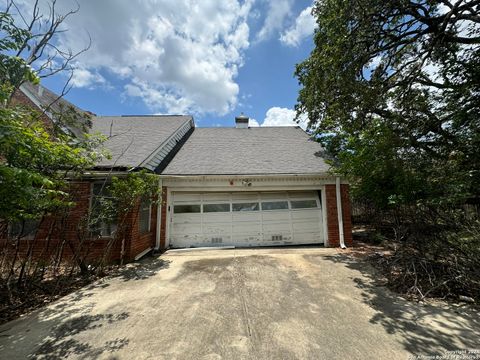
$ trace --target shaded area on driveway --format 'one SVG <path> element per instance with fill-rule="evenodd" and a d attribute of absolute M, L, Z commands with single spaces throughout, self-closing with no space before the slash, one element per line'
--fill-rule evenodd
<path fill-rule="evenodd" d="M 130 313 L 125 311 L 98 313 L 94 313 L 97 303 L 94 296 L 97 291 L 107 291 L 112 279 L 120 280 L 124 282 L 148 279 L 157 274 L 160 270 L 168 268 L 169 262 L 158 257 L 153 257 L 137 263 L 129 264 L 114 275 L 106 277 L 75 292 L 46 307 L 0 327 L 0 354 L 12 353 L 12 357 L 7 358 L 35 358 L 62 359 L 74 357 L 94 359 L 105 353 L 110 354 L 119 350 L 129 344 L 129 339 L 125 337 L 118 337 L 104 341 L 100 346 L 94 346 L 88 340 L 83 340 L 78 335 L 95 329 L 100 330 L 124 321 L 130 317 Z M 20 325 L 19 332 L 11 330 L 16 329 L 16 324 Z M 29 351 L 35 349 L 34 353 Z"/>
<path fill-rule="evenodd" d="M 361 291 L 362 301 L 377 312 L 370 319 L 371 324 L 381 324 L 387 333 L 398 335 L 404 348 L 411 354 L 424 355 L 440 355 L 445 351 L 464 350 L 469 349 L 480 350 L 480 317 L 476 309 L 466 304 L 454 304 L 437 301 L 433 301 L 422 303 L 408 301 L 386 289 L 378 279 L 378 273 L 366 262 L 347 255 L 338 254 L 331 256 L 325 256 L 324 259 L 344 265 L 358 273 L 351 279 Z M 318 260 L 316 255 L 306 255 L 305 258 L 314 262 Z"/>
<path fill-rule="evenodd" d="M 438 304 L 424 305 L 407 302 L 376 283 L 373 271 L 367 264 L 345 256 L 336 249 L 312 248 L 287 248 L 283 249 L 247 249 L 170 252 L 129 265 L 114 277 L 106 278 L 29 315 L 0 327 L 0 354 L 6 358 L 153 359 L 360 359 L 372 358 L 406 359 L 409 354 L 441 354 L 444 350 L 476 348 L 479 337 L 479 316 L 465 309 Z"/>

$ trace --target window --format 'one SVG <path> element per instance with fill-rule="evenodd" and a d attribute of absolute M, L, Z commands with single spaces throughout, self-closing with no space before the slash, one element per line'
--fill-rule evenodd
<path fill-rule="evenodd" d="M 203 211 L 204 213 L 217 212 L 230 212 L 230 204 L 204 204 L 203 207 Z"/>
<path fill-rule="evenodd" d="M 174 208 L 174 212 L 175 214 L 184 213 L 200 213 L 200 205 L 195 205 L 197 204 L 193 205 L 175 205 Z"/>
<path fill-rule="evenodd" d="M 142 200 L 140 204 L 139 213 L 139 231 L 141 235 L 150 231 L 151 221 L 151 203 L 150 199 L 146 198 L 142 199 Z"/>
<path fill-rule="evenodd" d="M 115 233 L 117 226 L 114 216 L 108 206 L 109 202 L 113 199 L 108 189 L 108 184 L 104 182 L 93 183 L 92 199 L 90 213 L 90 230 L 95 234 L 99 236 L 111 236 Z"/>
<path fill-rule="evenodd" d="M 312 200 L 314 199 L 310 200 L 292 200 L 291 203 L 291 208 L 294 209 L 311 208 L 315 208 L 317 207 L 317 203 L 316 200 Z"/>
<path fill-rule="evenodd" d="M 235 203 L 233 204 L 232 205 L 232 210 L 235 211 L 258 211 L 259 209 L 259 203 Z"/>
<path fill-rule="evenodd" d="M 262 202 L 262 210 L 279 210 L 288 209 L 288 202 L 286 201 L 272 201 L 270 202 Z"/>
<path fill-rule="evenodd" d="M 40 221 L 36 219 L 27 219 L 17 222 L 11 223 L 9 231 L 11 237 L 16 238 L 28 239 L 32 239 L 35 237 Z"/>

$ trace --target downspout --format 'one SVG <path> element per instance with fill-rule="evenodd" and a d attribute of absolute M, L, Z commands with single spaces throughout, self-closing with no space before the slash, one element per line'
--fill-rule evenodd
<path fill-rule="evenodd" d="M 338 223 L 339 231 L 340 248 L 344 249 L 346 248 L 344 240 L 344 235 L 343 218 L 342 205 L 341 194 L 340 177 L 336 177 L 336 189 L 337 211 Z"/>
<path fill-rule="evenodd" d="M 157 211 L 156 230 L 156 241 L 155 250 L 159 251 L 160 247 L 160 238 L 161 224 L 161 220 L 162 200 L 163 202 L 162 195 L 162 180 L 160 177 L 159 180 L 160 198 L 157 205 Z"/>

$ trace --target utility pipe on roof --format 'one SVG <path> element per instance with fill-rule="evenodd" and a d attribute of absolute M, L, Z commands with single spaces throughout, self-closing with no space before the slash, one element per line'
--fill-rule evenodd
<path fill-rule="evenodd" d="M 343 218 L 342 205 L 341 194 L 340 177 L 336 177 L 336 191 L 337 209 L 338 223 L 339 231 L 340 247 L 345 250 L 346 246 L 344 240 L 344 235 Z"/>

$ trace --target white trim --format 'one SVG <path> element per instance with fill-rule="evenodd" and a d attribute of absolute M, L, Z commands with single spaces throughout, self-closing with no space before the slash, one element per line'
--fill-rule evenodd
<path fill-rule="evenodd" d="M 134 260 L 136 261 L 140 259 L 144 256 L 153 249 L 150 247 L 146 249 L 137 255 L 135 256 Z"/>
<path fill-rule="evenodd" d="M 177 191 L 191 191 L 195 192 L 210 191 L 224 192 L 251 191 L 264 191 L 305 190 L 317 190 L 322 188 L 326 184 L 335 184 L 335 178 L 331 176 L 312 175 L 306 176 L 287 176 L 283 175 L 273 176 L 264 176 L 247 177 L 237 176 L 199 176 L 177 177 L 162 177 L 164 186 L 168 188 L 173 188 Z"/>
<path fill-rule="evenodd" d="M 340 186 L 340 177 L 336 177 L 336 194 L 337 210 L 338 222 L 339 234 L 340 246 L 343 250 L 344 249 L 346 248 L 344 240 L 343 216 L 342 209 L 341 189 Z"/>
<path fill-rule="evenodd" d="M 170 232 L 171 212 L 171 206 L 172 198 L 171 194 L 172 192 L 170 188 L 167 188 L 167 192 L 166 215 L 165 244 L 165 249 L 169 248 L 170 242 Z"/>
<path fill-rule="evenodd" d="M 328 228 L 327 219 L 327 214 L 326 193 L 326 188 L 324 185 L 320 191 L 321 193 L 322 214 L 324 242 L 325 247 L 329 247 L 328 235 L 327 226 Z"/>
<path fill-rule="evenodd" d="M 162 196 L 163 195 L 162 190 L 162 180 L 160 177 L 159 179 L 160 199 L 156 199 L 158 200 L 157 205 L 157 210 L 156 231 L 156 239 L 155 250 L 159 250 L 160 248 L 160 242 L 161 222 L 162 202 L 163 201 Z"/>
<path fill-rule="evenodd" d="M 190 119 L 184 123 L 179 127 L 164 141 L 138 166 L 141 167 L 145 167 L 153 171 L 160 163 L 170 152 L 172 150 L 167 150 L 165 156 L 161 156 L 157 158 L 157 155 L 165 148 L 170 144 L 172 148 L 176 145 L 177 141 L 174 142 L 175 138 L 178 137 L 178 141 L 182 141 L 181 140 L 189 130 L 193 127 L 191 119 Z"/>
<path fill-rule="evenodd" d="M 329 180 L 329 183 L 335 183 L 335 177 L 331 175 L 327 172 L 323 173 L 317 173 L 295 174 L 246 174 L 204 175 L 171 175 L 159 174 L 160 177 L 166 180 L 173 180 L 177 181 L 182 180 L 194 181 L 215 180 L 220 180 L 231 179 L 235 180 L 256 179 L 254 180 L 263 179 L 295 179 L 304 178 L 324 180 Z M 342 179 L 342 183 L 349 183 L 343 179 Z"/>

